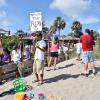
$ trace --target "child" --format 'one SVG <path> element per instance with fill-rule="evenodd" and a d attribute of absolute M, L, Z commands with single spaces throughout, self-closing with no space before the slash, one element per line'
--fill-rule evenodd
<path fill-rule="evenodd" d="M 11 57 L 10 56 L 10 52 L 6 47 L 4 50 L 4 54 L 2 60 L 3 64 L 7 64 L 10 63 Z"/>
<path fill-rule="evenodd" d="M 25 60 L 24 61 L 32 59 L 31 58 L 31 53 L 29 47 L 30 46 L 25 46 Z"/>

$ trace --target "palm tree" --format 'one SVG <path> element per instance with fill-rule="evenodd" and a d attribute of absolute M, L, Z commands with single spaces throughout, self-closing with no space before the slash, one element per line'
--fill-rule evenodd
<path fill-rule="evenodd" d="M 49 29 L 45 24 L 44 20 L 42 23 L 42 31 L 36 31 L 36 33 L 42 33 L 43 37 L 43 38 L 47 38 L 48 37 Z"/>
<path fill-rule="evenodd" d="M 63 30 L 65 28 L 66 24 L 64 20 L 60 17 L 57 17 L 55 21 L 54 19 L 54 23 L 53 27 L 54 25 L 59 32 L 59 39 L 60 37 L 60 30 L 62 29 Z"/>
<path fill-rule="evenodd" d="M 11 32 L 9 30 L 8 32 L 9 36 Z"/>
<path fill-rule="evenodd" d="M 49 30 L 49 35 L 51 39 L 53 36 L 53 34 L 55 34 L 57 30 L 55 26 L 51 26 Z"/>
<path fill-rule="evenodd" d="M 48 33 L 49 29 L 45 24 L 44 20 L 42 23 L 42 32 L 44 33 Z"/>
<path fill-rule="evenodd" d="M 57 32 L 58 29 L 59 35 L 59 40 L 60 38 L 60 31 L 64 29 L 66 25 L 65 21 L 60 17 L 57 17 L 54 21 L 53 27 L 54 26 Z M 61 51 L 63 55 L 63 58 L 65 58 L 64 54 L 63 49 L 60 43 L 59 44 L 60 48 L 61 46 Z"/>
<path fill-rule="evenodd" d="M 45 24 L 45 22 L 42 22 L 42 30 L 43 36 L 44 38 L 48 38 L 49 29 Z"/>
<path fill-rule="evenodd" d="M 71 28 L 73 32 L 74 30 L 75 36 L 76 37 L 80 37 L 82 34 L 82 25 L 79 21 L 75 21 L 72 23 L 72 27 Z"/>
<path fill-rule="evenodd" d="M 57 30 L 55 26 L 51 26 L 50 28 L 50 32 L 51 34 L 55 34 L 55 33 Z"/>
<path fill-rule="evenodd" d="M 97 37 L 99 37 L 99 33 L 97 31 L 91 30 L 90 29 L 90 34 L 96 41 Z"/>

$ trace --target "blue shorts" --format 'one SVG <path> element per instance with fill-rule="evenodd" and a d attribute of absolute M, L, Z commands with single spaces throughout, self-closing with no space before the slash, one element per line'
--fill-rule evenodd
<path fill-rule="evenodd" d="M 94 52 L 92 51 L 86 51 L 84 52 L 83 50 L 82 55 L 82 61 L 83 63 L 94 62 Z"/>

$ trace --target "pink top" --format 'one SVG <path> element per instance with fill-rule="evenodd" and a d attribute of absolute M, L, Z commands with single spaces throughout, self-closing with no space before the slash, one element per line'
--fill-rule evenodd
<path fill-rule="evenodd" d="M 56 44 L 53 43 L 51 47 L 51 52 L 58 52 L 59 46 L 58 48 L 58 43 Z"/>

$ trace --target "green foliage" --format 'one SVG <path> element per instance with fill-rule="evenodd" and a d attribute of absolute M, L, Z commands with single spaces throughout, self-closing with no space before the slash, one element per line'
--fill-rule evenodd
<path fill-rule="evenodd" d="M 82 25 L 79 21 L 75 21 L 72 23 L 72 27 L 71 28 L 74 33 L 75 33 L 74 36 L 76 37 L 80 37 L 82 34 Z"/>
<path fill-rule="evenodd" d="M 58 16 L 54 22 L 54 26 L 60 30 L 65 28 L 66 24 L 64 20 L 60 17 L 59 18 Z"/>
<path fill-rule="evenodd" d="M 18 31 L 17 29 L 16 35 L 24 34 L 24 31 L 20 29 Z"/>
<path fill-rule="evenodd" d="M 90 34 L 96 41 L 97 39 L 98 36 L 99 38 L 99 33 L 97 31 L 91 30 L 90 29 Z"/>
<path fill-rule="evenodd" d="M 98 46 L 94 48 L 94 55 L 95 59 L 100 59 L 100 45 L 96 45 Z"/>
<path fill-rule="evenodd" d="M 75 33 L 73 32 L 72 32 L 68 34 L 68 36 L 75 37 Z"/>
<path fill-rule="evenodd" d="M 64 20 L 60 17 L 57 17 L 54 21 L 54 22 L 53 26 L 57 28 L 55 29 L 59 31 L 59 38 L 60 36 L 60 30 L 62 29 L 63 30 L 65 28 L 66 24 Z"/>
<path fill-rule="evenodd" d="M 55 26 L 51 26 L 50 29 L 50 33 L 53 33 L 54 34 L 57 30 Z"/>
<path fill-rule="evenodd" d="M 100 37 L 97 37 L 97 44 L 100 45 Z"/>
<path fill-rule="evenodd" d="M 44 20 L 42 23 L 42 31 L 45 35 L 45 32 L 47 34 L 49 30 L 50 29 L 46 26 Z"/>
<path fill-rule="evenodd" d="M 6 47 L 11 50 L 13 47 L 13 46 L 18 44 L 20 39 L 19 38 L 18 36 L 3 36 L 2 39 L 3 47 Z"/>
<path fill-rule="evenodd" d="M 37 31 L 35 32 L 40 34 L 41 33 L 44 39 L 47 38 L 48 38 L 49 28 L 46 26 L 44 20 L 42 23 L 42 31 Z"/>

